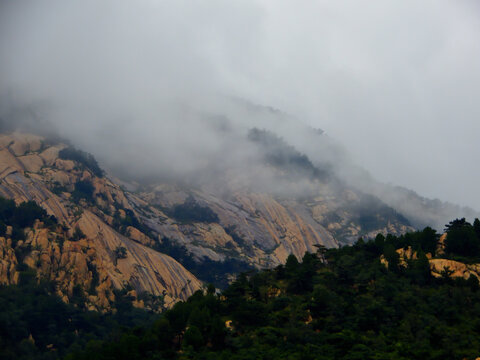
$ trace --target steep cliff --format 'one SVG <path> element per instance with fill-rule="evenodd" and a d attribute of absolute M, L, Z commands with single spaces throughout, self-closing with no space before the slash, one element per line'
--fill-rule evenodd
<path fill-rule="evenodd" d="M 35 249 L 24 259 L 30 266 L 38 265 L 40 275 L 57 281 L 59 291 L 67 302 L 76 284 L 80 286 L 92 307 L 108 307 L 114 296 L 113 289 L 133 289 L 137 305 L 141 305 L 138 294 L 160 295 L 167 304 L 186 297 L 201 286 L 201 282 L 187 270 L 194 272 L 201 280 L 212 281 L 223 286 L 238 272 L 254 268 L 272 267 L 285 262 L 290 253 L 301 259 L 306 251 L 315 252 L 317 246 L 336 247 L 340 244 L 353 242 L 360 236 L 372 236 L 379 232 L 399 234 L 411 229 L 407 220 L 376 198 L 363 194 L 316 168 L 303 156 L 277 139 L 273 141 L 276 147 L 266 149 L 254 141 L 252 146 L 260 146 L 265 161 L 247 169 L 228 169 L 212 183 L 185 184 L 153 181 L 136 187 L 136 191 L 126 191 L 116 179 L 105 176 L 92 156 L 60 142 L 25 133 L 13 133 L 0 135 L 0 196 L 20 202 L 34 200 L 65 227 L 67 233 L 62 235 L 63 248 L 53 240 L 57 235 L 44 232 L 40 237 L 34 232 L 27 240 Z M 5 271 L 15 262 L 7 245 L 1 262 L 5 280 L 18 275 Z M 267 180 L 274 176 L 282 186 L 275 189 L 269 189 Z M 257 174 L 264 176 L 257 186 L 252 186 Z M 253 178 L 245 182 L 245 171 Z"/>
<path fill-rule="evenodd" d="M 168 306 L 180 299 L 185 299 L 202 286 L 201 282 L 174 259 L 147 246 L 139 241 L 152 242 L 146 235 L 130 238 L 120 233 L 120 226 L 114 227 L 114 217 L 107 214 L 116 214 L 119 222 L 124 221 L 130 208 L 129 202 L 121 188 L 103 177 L 95 176 L 89 168 L 77 161 L 62 159 L 58 155 L 65 145 L 60 144 L 49 144 L 45 139 L 32 135 L 15 133 L 0 136 L 0 196 L 14 200 L 18 204 L 30 200 L 34 201 L 55 217 L 60 225 L 56 232 L 50 230 L 37 223 L 34 228 L 26 230 L 26 240 L 13 244 L 11 239 L 0 237 L 0 284 L 10 284 L 18 282 L 18 264 L 22 262 L 35 269 L 39 277 L 55 281 L 58 293 L 67 303 L 75 291 L 84 297 L 88 307 L 103 310 L 111 308 L 117 290 L 130 291 L 136 306 Z M 18 260 L 19 249 L 25 249 L 23 258 Z M 150 294 L 157 300 L 155 304 L 151 301 L 146 302 Z M 90 194 L 85 184 L 90 184 L 92 190 Z"/>

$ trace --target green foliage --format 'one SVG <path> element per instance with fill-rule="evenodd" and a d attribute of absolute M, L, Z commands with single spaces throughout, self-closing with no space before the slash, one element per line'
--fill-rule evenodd
<path fill-rule="evenodd" d="M 476 236 L 480 239 L 480 220 L 477 218 L 476 217 L 473 224 L 473 228 Z"/>
<path fill-rule="evenodd" d="M 265 161 L 269 164 L 283 169 L 288 176 L 295 178 L 302 176 L 307 176 L 313 179 L 318 179 L 322 181 L 328 181 L 331 176 L 330 170 L 330 166 L 325 164 L 322 168 L 316 167 L 305 154 L 300 153 L 292 146 L 287 143 L 284 139 L 280 138 L 270 131 L 254 128 L 248 132 L 248 139 L 252 142 L 257 144 L 263 153 Z"/>
<path fill-rule="evenodd" d="M 183 339 L 183 343 L 187 346 L 191 346 L 194 350 L 199 350 L 202 346 L 204 344 L 204 340 L 201 331 L 194 325 L 192 325 L 186 329 Z"/>
<path fill-rule="evenodd" d="M 78 241 L 86 237 L 86 236 L 81 229 L 77 226 L 75 229 L 71 238 L 71 241 Z"/>
<path fill-rule="evenodd" d="M 184 223 L 199 222 L 203 222 L 212 223 L 219 222 L 219 219 L 216 213 L 208 207 L 202 206 L 195 201 L 193 197 L 189 197 L 183 204 L 175 205 L 171 211 L 167 212 L 168 214 L 177 220 Z"/>
<path fill-rule="evenodd" d="M 39 220 L 45 223 L 47 226 L 55 223 L 56 219 L 53 217 L 48 215 L 45 210 L 38 205 L 33 201 L 24 202 L 16 206 L 14 201 L 0 197 L 0 220 L 2 224 L 21 228 L 30 227 L 34 224 L 35 220 Z M 1 228 L 5 231 L 4 227 Z"/>
<path fill-rule="evenodd" d="M 231 226 L 226 226 L 224 229 L 227 234 L 231 236 L 234 241 L 243 249 L 248 251 L 249 249 L 247 248 L 251 247 L 242 237 L 237 234 L 236 229 L 236 225 L 229 225 Z"/>
<path fill-rule="evenodd" d="M 468 279 L 451 279 L 446 268 L 444 277 L 434 278 L 431 274 L 426 252 L 435 253 L 439 236 L 433 229 L 427 229 L 401 236 L 381 235 L 370 241 L 359 240 L 355 245 L 334 249 L 321 249 L 318 254 L 306 254 L 300 263 L 294 255 L 288 256 L 286 264 L 275 269 L 242 274 L 219 295 L 211 285 L 206 291 L 198 291 L 186 301 L 179 303 L 146 325 L 144 312 L 133 309 L 126 290 L 115 292 L 117 313 L 104 315 L 80 310 L 84 301 L 84 290 L 78 286 L 74 288 L 72 302 L 75 306 L 65 304 L 53 295 L 54 285 L 46 283 L 36 285 L 35 274 L 29 267 L 20 266 L 21 280 L 18 286 L 0 287 L 0 359 L 64 359 L 73 360 L 142 359 L 356 359 L 475 359 L 480 352 L 480 294 L 478 279 L 473 276 Z M 186 250 L 165 238 L 161 246 L 187 263 L 190 256 Z M 417 251 L 417 259 L 407 260 L 407 266 L 400 265 L 396 248 L 411 247 Z M 460 229 L 466 235 L 475 227 L 459 219 L 447 227 L 449 234 Z M 389 261 L 388 268 L 379 262 L 382 254 Z M 0 212 L 13 210 L 10 205 L 5 205 Z M 469 260 L 476 258 L 452 252 Z M 31 334 L 35 342 L 28 340 Z"/>
<path fill-rule="evenodd" d="M 93 201 L 94 199 L 93 195 L 94 193 L 94 187 L 90 180 L 80 180 L 75 183 L 74 191 L 72 192 L 72 196 L 73 200 L 77 202 L 82 199 L 86 200 L 87 201 Z"/>
<path fill-rule="evenodd" d="M 477 236 L 477 230 L 479 225 L 477 222 L 476 228 L 466 221 L 465 218 L 457 219 L 446 225 L 447 237 L 445 242 L 446 248 L 446 252 L 452 254 L 469 257 L 475 257 L 480 256 L 480 237 Z"/>
<path fill-rule="evenodd" d="M 122 246 L 119 246 L 115 249 L 114 254 L 116 259 L 122 259 L 127 257 L 127 250 L 126 248 Z"/>
<path fill-rule="evenodd" d="M 71 160 L 75 161 L 84 167 L 90 170 L 95 175 L 101 178 L 104 174 L 103 170 L 99 166 L 95 158 L 90 154 L 80 150 L 78 150 L 72 147 L 68 147 L 63 149 L 59 152 L 59 158 L 66 160 Z"/>
<path fill-rule="evenodd" d="M 480 292 L 476 276 L 467 280 L 431 277 L 428 260 L 423 249 L 435 250 L 438 235 L 429 228 L 419 232 L 397 237 L 389 235 L 366 241 L 358 241 L 355 245 L 323 251 L 326 262 L 322 258 L 322 254 L 306 254 L 300 263 L 294 256 L 289 256 L 286 264 L 275 269 L 242 275 L 219 296 L 213 291 L 197 292 L 185 302 L 178 303 L 151 327 L 127 330 L 112 341 L 99 344 L 93 349 L 85 349 L 72 355 L 71 360 L 109 359 L 127 349 L 134 358 L 161 359 L 403 359 L 475 359 L 480 352 Z M 396 249 L 399 244 L 418 249 L 417 260 L 409 260 L 407 267 L 399 265 Z M 387 269 L 379 260 L 382 253 L 391 263 Z M 227 319 L 231 325 L 225 326 Z"/>
<path fill-rule="evenodd" d="M 225 288 L 229 283 L 229 279 L 231 275 L 252 270 L 253 268 L 247 262 L 233 258 L 227 258 L 223 261 L 215 261 L 205 257 L 200 261 L 195 260 L 192 254 L 190 254 L 186 247 L 175 242 L 168 238 L 164 237 L 161 242 L 157 242 L 154 247 L 154 249 L 172 257 L 183 265 L 188 270 L 194 274 L 198 278 L 208 283 L 212 283 L 219 288 Z"/>
<path fill-rule="evenodd" d="M 45 282 L 37 283 L 35 272 L 27 267 L 22 270 L 19 285 L 0 286 L 0 359 L 5 360 L 47 360 L 62 359 L 67 353 L 86 348 L 99 339 L 106 339 L 112 332 L 117 333 L 124 326 L 145 325 L 151 323 L 151 314 L 130 308 L 119 311 L 115 314 L 102 314 L 97 312 L 81 310 L 73 305 L 64 303 L 60 298 L 54 295 L 55 288 L 53 283 Z M 117 301 L 122 301 L 121 296 Z"/>
<path fill-rule="evenodd" d="M 63 192 L 67 192 L 69 190 L 66 188 L 67 187 L 62 185 L 58 182 L 54 182 L 51 188 L 51 191 L 55 194 L 59 195 L 63 193 Z"/>
<path fill-rule="evenodd" d="M 54 227 L 57 223 L 55 217 L 47 215 L 47 212 L 33 201 L 23 202 L 17 206 L 14 201 L 0 197 L 0 236 L 6 236 L 7 225 L 12 227 L 11 239 L 16 243 L 16 241 L 25 239 L 24 229 L 28 227 L 32 227 L 35 221 L 39 220 L 43 222 L 46 227 Z"/>
<path fill-rule="evenodd" d="M 353 213 L 359 214 L 356 220 L 359 224 L 364 232 L 368 232 L 387 227 L 391 221 L 409 225 L 409 221 L 404 216 L 397 212 L 392 208 L 386 205 L 378 198 L 372 195 L 363 194 L 359 200 L 359 202 L 354 204 L 352 210 Z"/>
<path fill-rule="evenodd" d="M 121 234 L 128 236 L 127 229 L 129 226 L 134 227 L 146 235 L 152 238 L 155 237 L 151 233 L 150 229 L 139 221 L 132 210 L 128 209 L 121 209 L 125 212 L 125 216 L 123 218 L 120 214 L 120 211 L 117 209 L 114 214 L 113 219 L 113 227 L 117 229 Z"/>

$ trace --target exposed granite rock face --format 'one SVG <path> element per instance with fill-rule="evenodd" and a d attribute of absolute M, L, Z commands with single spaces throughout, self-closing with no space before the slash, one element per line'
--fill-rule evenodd
<path fill-rule="evenodd" d="M 142 307 L 149 306 L 136 296 L 145 293 L 162 298 L 163 306 L 167 307 L 179 300 L 186 299 L 203 284 L 175 260 L 144 245 L 153 242 L 150 238 L 132 226 L 127 228 L 128 238 L 112 228 L 113 217 L 108 214 L 118 211 L 134 210 L 123 191 L 108 179 L 95 177 L 90 171 L 74 161 L 59 159 L 58 155 L 63 145 L 47 146 L 40 137 L 22 134 L 0 135 L 0 196 L 13 199 L 18 203 L 31 200 L 36 202 L 57 219 L 60 225 L 54 232 L 38 223 L 26 233 L 26 240 L 18 242 L 15 247 L 26 249 L 27 254 L 20 262 L 9 238 L 0 238 L 0 284 L 16 284 L 19 278 L 18 263 L 22 262 L 37 270 L 38 277 L 55 281 L 58 294 L 67 302 L 72 298 L 75 287 L 83 293 L 86 304 L 90 309 L 109 310 L 115 298 L 114 290 L 133 288 L 129 295 L 134 295 L 134 304 Z M 94 191 L 91 199 L 72 202 L 71 195 L 75 182 L 86 179 L 92 183 Z M 83 234 L 82 238 L 73 241 L 72 235 L 77 227 Z M 117 250 L 124 247 L 125 252 L 119 259 Z"/>
<path fill-rule="evenodd" d="M 207 257 L 216 260 L 232 257 L 246 261 L 255 267 L 272 267 L 284 262 L 290 253 L 300 259 L 306 251 L 316 252 L 315 245 L 321 244 L 327 247 L 335 247 L 342 243 L 350 243 L 362 236 L 373 237 L 380 232 L 398 234 L 414 229 L 400 221 L 382 221 L 386 225 L 365 231 L 361 226 L 356 209 L 368 206 L 362 197 L 351 190 L 331 190 L 328 185 L 318 185 L 317 196 L 308 197 L 303 200 L 293 197 L 289 198 L 242 190 L 234 190 L 227 196 L 203 189 L 185 189 L 169 184 L 158 184 L 145 189 L 137 195 L 152 206 L 139 212 L 146 224 L 156 232 L 185 246 L 197 258 Z M 177 205 L 182 204 L 190 197 L 201 206 L 207 207 L 218 216 L 218 222 L 207 224 L 194 221 L 186 222 L 177 220 L 168 212 Z M 219 229 L 219 224 L 224 230 Z"/>
<path fill-rule="evenodd" d="M 450 273 L 449 277 L 459 277 L 467 279 L 471 276 L 474 276 L 480 279 L 480 264 L 465 264 L 457 261 L 445 259 L 433 259 L 429 260 L 432 273 L 433 276 L 438 277 L 442 277 L 444 272 L 446 271 Z"/>
<path fill-rule="evenodd" d="M 143 210 L 140 214 L 147 225 L 156 232 L 185 246 L 198 258 L 207 257 L 213 260 L 222 260 L 226 257 L 234 257 L 248 262 L 257 267 L 271 267 L 284 262 L 290 253 L 302 258 L 306 251 L 314 252 L 316 243 L 334 247 L 338 245 L 330 233 L 310 216 L 307 209 L 294 202 L 287 202 L 281 203 L 268 194 L 248 193 L 235 193 L 227 199 L 199 191 L 187 193 L 174 188 L 172 192 L 157 191 L 155 189 L 151 192 L 145 192 L 138 195 L 143 199 L 162 208 L 166 208 L 183 203 L 188 196 L 193 196 L 198 204 L 207 207 L 215 213 L 219 219 L 218 223 L 192 222 L 181 222 L 159 210 L 151 207 L 147 211 Z"/>
<path fill-rule="evenodd" d="M 327 184 L 313 184 L 311 196 L 299 197 L 277 196 L 271 193 L 249 190 L 241 186 L 226 186 L 232 190 L 220 192 L 210 188 L 183 188 L 175 184 L 157 184 L 146 187 L 135 193 L 127 191 L 110 179 L 96 176 L 81 162 L 59 158 L 59 153 L 67 145 L 51 144 L 37 136 L 15 133 L 8 135 L 0 135 L 0 196 L 13 199 L 18 203 L 29 200 L 36 202 L 68 229 L 68 235 L 50 233 L 39 236 L 34 230 L 30 241 L 36 248 L 25 259 L 29 265 L 39 268 L 42 275 L 58 282 L 59 291 L 67 302 L 75 285 L 81 285 L 91 306 L 97 308 L 108 307 L 113 298 L 113 290 L 132 286 L 136 295 L 145 292 L 158 296 L 165 295 L 166 303 L 185 298 L 201 286 L 200 282 L 175 260 L 154 250 L 166 237 L 177 246 L 184 246 L 193 258 L 200 263 L 206 258 L 215 261 L 234 259 L 243 261 L 257 268 L 272 267 L 284 262 L 290 253 L 301 258 L 306 251 L 314 252 L 319 244 L 331 247 L 356 240 L 359 236 L 387 232 L 396 234 L 412 229 L 400 221 L 384 221 L 382 227 L 373 227 L 366 232 L 358 217 L 358 210 L 369 206 L 358 192 L 348 189 L 339 189 Z M 175 218 L 172 209 L 177 205 L 185 203 L 189 199 L 214 213 L 218 219 L 213 221 L 183 220 Z M 89 199 L 79 199 L 74 195 L 75 185 L 80 181 L 89 182 L 94 189 Z M 0 267 L 1 279 L 10 279 L 13 260 L 9 258 L 10 250 L 6 248 Z M 238 180 L 243 175 L 229 172 L 229 185 L 243 182 Z M 70 241 L 76 227 L 86 236 L 75 242 Z M 118 249 L 125 248 L 126 257 L 118 257 Z M 149 305 L 137 299 L 136 304 Z M 93 289 L 92 282 L 98 282 Z"/>
<path fill-rule="evenodd" d="M 440 277 L 447 276 L 454 278 L 460 278 L 467 279 L 471 276 L 474 276 L 480 280 L 480 264 L 467 264 L 453 260 L 441 258 L 432 258 L 431 254 L 427 252 L 426 256 L 428 259 L 432 276 L 439 278 Z M 403 249 L 403 248 L 395 250 L 399 255 L 399 264 L 404 267 L 408 267 L 408 260 L 417 260 L 417 253 L 410 247 Z M 388 262 L 382 254 L 380 259 L 382 264 L 388 267 Z M 443 234 L 441 238 L 442 239 L 439 246 L 442 246 L 445 238 L 447 234 Z M 443 256 L 443 253 L 439 254 Z"/>
<path fill-rule="evenodd" d="M 201 283 L 176 261 L 167 255 L 157 252 L 118 233 L 110 227 L 105 225 L 101 219 L 86 209 L 76 224 L 85 234 L 88 239 L 93 239 L 92 248 L 96 249 L 97 257 L 103 265 L 104 269 L 118 289 L 128 284 L 132 285 L 138 293 L 145 292 L 159 296 L 165 293 L 169 295 L 169 304 L 175 299 L 185 299 L 201 287 Z M 126 258 L 115 259 L 115 250 L 123 246 L 126 250 Z"/>

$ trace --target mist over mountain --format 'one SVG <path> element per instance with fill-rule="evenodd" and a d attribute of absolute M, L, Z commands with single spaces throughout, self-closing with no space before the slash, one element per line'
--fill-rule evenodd
<path fill-rule="evenodd" d="M 60 137 L 95 154 L 110 175 L 126 181 L 126 185 L 138 190 L 145 186 L 162 182 L 201 189 L 221 196 L 240 191 L 267 193 L 284 199 L 293 198 L 307 199 L 317 197 L 321 188 L 323 192 L 339 195 L 347 187 L 375 196 L 407 218 L 410 223 L 417 228 L 428 226 L 441 229 L 449 218 L 464 217 L 472 219 L 479 214 L 472 209 L 423 197 L 408 189 L 381 183 L 354 162 L 346 149 L 320 129 L 315 129 L 276 109 L 255 104 L 242 99 L 225 97 L 220 99 L 212 97 L 201 105 L 211 104 L 212 108 L 210 113 L 179 104 L 168 108 L 173 109 L 166 121 L 150 123 L 152 129 L 159 129 L 150 135 L 146 135 L 146 129 L 133 122 L 126 122 L 121 126 L 112 123 L 111 131 L 97 129 L 104 124 L 91 124 L 89 136 L 81 126 L 75 135 L 65 132 L 55 122 L 40 118 L 35 109 L 25 108 L 11 109 L 2 116 L 2 126 L 5 131 L 26 130 L 56 139 Z"/>
<path fill-rule="evenodd" d="M 372 1 L 200 0 L 81 0 L 0 0 L 0 358 L 5 359 L 248 359 L 476 359 L 480 351 L 480 306 L 480 202 L 478 157 L 480 60 L 480 6 L 477 0 Z"/>
<path fill-rule="evenodd" d="M 469 193 L 469 204 L 476 204 L 476 186 L 468 185 L 475 177 L 471 154 L 476 151 L 456 152 L 460 141 L 476 146 L 463 131 L 474 134 L 478 107 L 470 102 L 473 81 L 479 76 L 478 44 L 473 46 L 469 34 L 479 23 L 468 14 L 476 5 L 470 2 L 455 7 L 443 1 L 432 14 L 425 5 L 406 5 L 366 7 L 351 4 L 358 12 L 358 18 L 347 16 L 340 5 L 321 3 L 314 7 L 250 1 L 241 4 L 164 2 L 160 3 L 117 1 L 69 3 L 51 0 L 46 3 L 3 1 L 0 16 L 0 77 L 0 116 L 7 128 L 20 127 L 44 135 L 56 135 L 93 154 L 111 174 L 132 181 L 150 182 L 154 179 L 208 187 L 218 192 L 240 188 L 296 195 L 310 194 L 319 181 L 333 187 L 341 183 L 376 196 L 402 213 L 419 226 L 430 224 L 440 228 L 452 217 L 473 215 L 470 210 L 417 197 L 396 185 L 411 187 L 422 195 L 434 188 L 436 197 L 466 204 L 464 193 Z M 294 155 L 301 164 L 292 163 L 292 157 L 281 165 L 295 172 L 303 166 L 311 168 L 295 179 L 280 175 L 269 166 L 280 146 L 252 141 L 251 129 L 265 130 Z M 397 38 L 397 45 L 393 45 L 368 28 L 358 35 L 354 30 L 371 21 Z M 409 19 L 412 31 L 399 31 L 394 27 L 398 13 Z M 441 138 L 447 117 L 456 113 L 457 126 L 452 126 L 450 138 Z M 453 72 L 457 71 L 456 96 L 449 98 L 439 91 L 452 87 Z M 289 13 L 308 19 L 303 26 L 292 23 Z M 460 178 L 439 173 L 439 161 Z M 324 20 L 324 25 L 314 26 L 309 12 Z M 382 185 L 373 179 L 386 180 L 395 185 Z M 417 87 L 405 82 L 405 78 L 417 80 Z M 464 21 L 445 17 L 452 12 Z M 428 14 L 430 29 L 421 23 Z M 398 133 L 385 132 L 388 123 Z M 357 51 L 356 41 L 368 51 Z M 395 59 L 390 51 L 395 51 L 403 60 Z M 448 55 L 453 49 L 457 55 L 454 59 Z M 331 17 L 338 16 L 338 24 L 332 22 Z M 426 162 L 423 153 L 431 153 Z M 368 52 L 375 45 L 376 53 Z"/>

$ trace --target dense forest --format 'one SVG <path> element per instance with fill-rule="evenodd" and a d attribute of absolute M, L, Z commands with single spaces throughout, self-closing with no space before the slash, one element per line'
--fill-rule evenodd
<path fill-rule="evenodd" d="M 0 237 L 7 237 L 15 249 L 15 254 L 19 262 L 17 267 L 20 277 L 17 285 L 0 286 L 0 359 L 60 359 L 68 352 L 84 348 L 89 340 L 104 338 L 109 334 L 122 331 L 122 326 L 148 325 L 151 321 L 151 313 L 133 308 L 126 290 L 116 292 L 116 314 L 104 314 L 85 310 L 83 297 L 74 290 L 71 304 L 66 304 L 55 294 L 55 284 L 47 281 L 38 281 L 35 270 L 21 262 L 25 254 L 32 250 L 29 245 L 15 246 L 17 242 L 25 239 L 25 230 L 32 227 L 37 219 L 42 221 L 44 225 L 54 229 L 58 227 L 57 220 L 47 214 L 45 210 L 33 201 L 24 202 L 18 205 L 12 200 L 0 197 Z"/>
<path fill-rule="evenodd" d="M 435 359 L 474 359 L 480 355 L 480 291 L 478 278 L 451 278 L 447 268 L 441 277 L 432 277 L 428 257 L 438 256 L 474 263 L 480 260 L 480 221 L 476 220 L 473 225 L 461 218 L 447 224 L 448 237 L 443 245 L 439 245 L 439 234 L 430 228 L 400 236 L 380 235 L 370 240 L 359 239 L 354 245 L 335 249 L 319 248 L 316 254 L 307 253 L 300 262 L 292 255 L 285 264 L 274 269 L 244 273 L 221 293 L 211 285 L 163 313 L 154 316 L 132 308 L 124 298 L 118 297 L 124 303 L 115 314 L 101 314 L 82 311 L 79 306 L 63 304 L 51 292 L 47 283 L 33 283 L 31 270 L 26 268 L 20 285 L 0 288 L 0 359 L 66 359 L 70 360 L 151 359 Z M 395 249 L 410 247 L 416 251 L 417 256 L 403 265 Z M 389 262 L 387 266 L 381 262 L 381 257 Z"/>

